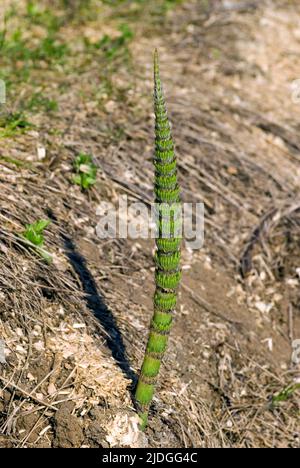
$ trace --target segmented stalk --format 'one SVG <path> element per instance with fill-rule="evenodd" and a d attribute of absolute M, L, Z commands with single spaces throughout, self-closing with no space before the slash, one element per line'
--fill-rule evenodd
<path fill-rule="evenodd" d="M 181 277 L 180 266 L 181 242 L 181 216 L 180 193 L 177 177 L 177 168 L 170 123 L 168 117 L 160 76 L 157 50 L 154 56 L 154 99 L 155 121 L 155 156 L 154 160 L 155 170 L 155 200 L 157 211 L 157 231 L 155 261 L 156 265 L 155 279 L 156 287 L 154 298 L 154 313 L 150 328 L 150 332 L 145 355 L 136 392 L 136 400 L 143 430 L 147 425 L 149 409 L 154 395 L 155 387 L 161 364 L 167 345 L 177 301 L 177 292 Z"/>

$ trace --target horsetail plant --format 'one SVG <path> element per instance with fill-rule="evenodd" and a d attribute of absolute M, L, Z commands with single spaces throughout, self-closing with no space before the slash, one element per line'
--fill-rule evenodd
<path fill-rule="evenodd" d="M 50 220 L 44 220 L 42 219 L 37 221 L 32 224 L 26 224 L 25 228 L 21 236 L 28 247 L 36 251 L 46 262 L 50 264 L 53 259 L 51 255 L 44 248 L 44 231 L 49 225 L 51 223 Z"/>
<path fill-rule="evenodd" d="M 154 313 L 151 323 L 148 341 L 135 396 L 142 429 L 147 425 L 150 406 L 154 395 L 155 387 L 160 368 L 167 346 L 175 309 L 177 304 L 177 297 L 181 276 L 180 267 L 181 245 L 181 227 L 182 223 L 181 216 L 180 191 L 177 178 L 177 165 L 172 136 L 160 76 L 158 54 L 157 49 L 154 54 L 154 99 L 155 121 L 155 156 L 154 160 L 155 172 L 155 202 L 157 223 L 155 262 L 156 266 L 155 275 L 156 288 L 154 298 Z"/>

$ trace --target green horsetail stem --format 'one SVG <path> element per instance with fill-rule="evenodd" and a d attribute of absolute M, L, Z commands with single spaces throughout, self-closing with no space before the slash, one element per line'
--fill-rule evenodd
<path fill-rule="evenodd" d="M 141 429 L 145 428 L 148 421 L 148 414 L 155 390 L 155 386 L 164 354 L 166 350 L 174 313 L 177 303 L 177 292 L 181 277 L 180 266 L 181 244 L 181 215 L 180 192 L 177 176 L 177 168 L 170 123 L 168 117 L 159 71 L 158 54 L 155 50 L 154 59 L 154 99 L 155 121 L 155 156 L 154 160 L 155 172 L 155 198 L 157 218 L 157 231 L 155 261 L 156 267 L 155 277 L 156 289 L 154 297 L 154 314 L 152 319 L 146 351 L 136 391 L 136 401 L 141 421 Z"/>

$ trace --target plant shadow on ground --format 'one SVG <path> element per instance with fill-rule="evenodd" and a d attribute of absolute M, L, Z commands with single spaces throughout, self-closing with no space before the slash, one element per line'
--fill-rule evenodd
<path fill-rule="evenodd" d="M 72 266 L 79 277 L 84 291 L 86 295 L 86 300 L 88 308 L 99 321 L 106 333 L 106 341 L 107 345 L 110 350 L 113 357 L 124 374 L 128 379 L 132 381 L 130 388 L 131 393 L 133 392 L 137 379 L 137 377 L 131 367 L 127 355 L 126 350 L 122 336 L 115 319 L 111 311 L 107 306 L 99 293 L 95 280 L 92 274 L 89 270 L 85 258 L 78 252 L 74 243 L 69 237 L 62 235 L 66 254 Z"/>

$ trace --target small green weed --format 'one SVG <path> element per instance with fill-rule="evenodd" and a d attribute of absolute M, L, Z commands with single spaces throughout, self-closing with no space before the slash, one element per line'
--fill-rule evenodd
<path fill-rule="evenodd" d="M 87 21 L 95 19 L 95 15 L 100 3 L 100 9 L 102 6 L 102 2 L 90 0 L 61 0 L 62 7 L 65 11 L 65 16 L 68 21 L 72 21 L 76 23 L 83 24 Z"/>
<path fill-rule="evenodd" d="M 56 100 L 50 99 L 46 97 L 45 97 L 42 93 L 38 92 L 32 95 L 32 96 L 27 103 L 24 103 L 24 107 L 31 111 L 37 111 L 41 109 L 45 110 L 47 112 L 54 112 L 58 110 L 58 104 Z"/>
<path fill-rule="evenodd" d="M 17 168 L 26 167 L 30 167 L 30 164 L 24 161 L 9 157 L 10 156 L 4 156 L 0 155 L 0 162 L 2 161 L 9 164 L 16 166 Z"/>
<path fill-rule="evenodd" d="M 128 54 L 128 45 L 134 36 L 133 32 L 127 24 L 123 24 L 118 28 L 121 34 L 117 37 L 113 38 L 107 34 L 103 36 L 101 40 L 94 44 L 92 44 L 87 40 L 85 38 L 85 45 L 89 48 L 94 48 L 103 51 L 105 56 L 109 61 L 117 57 Z"/>
<path fill-rule="evenodd" d="M 40 247 L 43 246 L 44 242 L 44 236 L 43 234 L 45 229 L 49 226 L 50 222 L 49 220 L 38 220 L 38 221 L 32 224 L 28 224 L 26 225 L 26 229 L 23 233 L 23 236 L 29 241 L 36 246 Z"/>
<path fill-rule="evenodd" d="M 22 237 L 28 242 L 26 243 L 29 247 L 33 247 L 38 254 L 45 260 L 49 263 L 53 262 L 52 261 L 52 256 L 48 252 L 43 249 L 44 241 L 44 230 L 49 226 L 50 222 L 49 220 L 39 220 L 32 224 L 26 224 L 24 232 L 23 230 Z"/>
<path fill-rule="evenodd" d="M 5 117 L 0 117 L 0 137 L 5 138 L 13 136 L 17 134 L 23 133 L 34 126 L 30 123 L 22 112 L 18 112 L 16 113 L 10 113 L 4 116 Z"/>
<path fill-rule="evenodd" d="M 135 395 L 137 407 L 141 422 L 141 428 L 146 429 L 149 412 L 154 395 L 161 364 L 168 346 L 168 342 L 178 299 L 178 290 L 181 279 L 181 269 L 180 265 L 181 251 L 181 240 L 180 233 L 182 224 L 181 219 L 178 215 L 181 211 L 181 203 L 180 188 L 178 183 L 177 162 L 171 130 L 171 125 L 168 119 L 167 110 L 161 82 L 157 50 L 154 56 L 154 100 L 155 122 L 155 157 L 154 161 L 155 171 L 155 202 L 158 209 L 155 262 L 156 263 L 155 276 L 156 289 L 154 296 L 154 313 L 151 323 L 147 346 Z M 167 238 L 164 233 L 169 233 Z"/>
<path fill-rule="evenodd" d="M 65 57 L 69 52 L 69 49 L 66 43 L 61 42 L 52 31 L 48 31 L 47 36 L 41 40 L 38 44 L 34 45 L 29 43 L 24 37 L 23 31 L 19 28 L 12 32 L 9 36 L 3 31 L 0 38 L 2 45 L 2 53 L 4 62 L 18 69 L 20 62 L 24 63 L 27 67 L 28 65 L 37 67 L 39 61 L 44 61 L 50 64 L 57 63 L 61 63 Z"/>
<path fill-rule="evenodd" d="M 87 190 L 91 188 L 96 183 L 97 171 L 97 166 L 93 162 L 92 156 L 88 154 L 80 153 L 75 159 L 74 163 L 74 167 L 75 173 L 72 178 L 73 183 L 80 186 L 83 190 Z"/>

